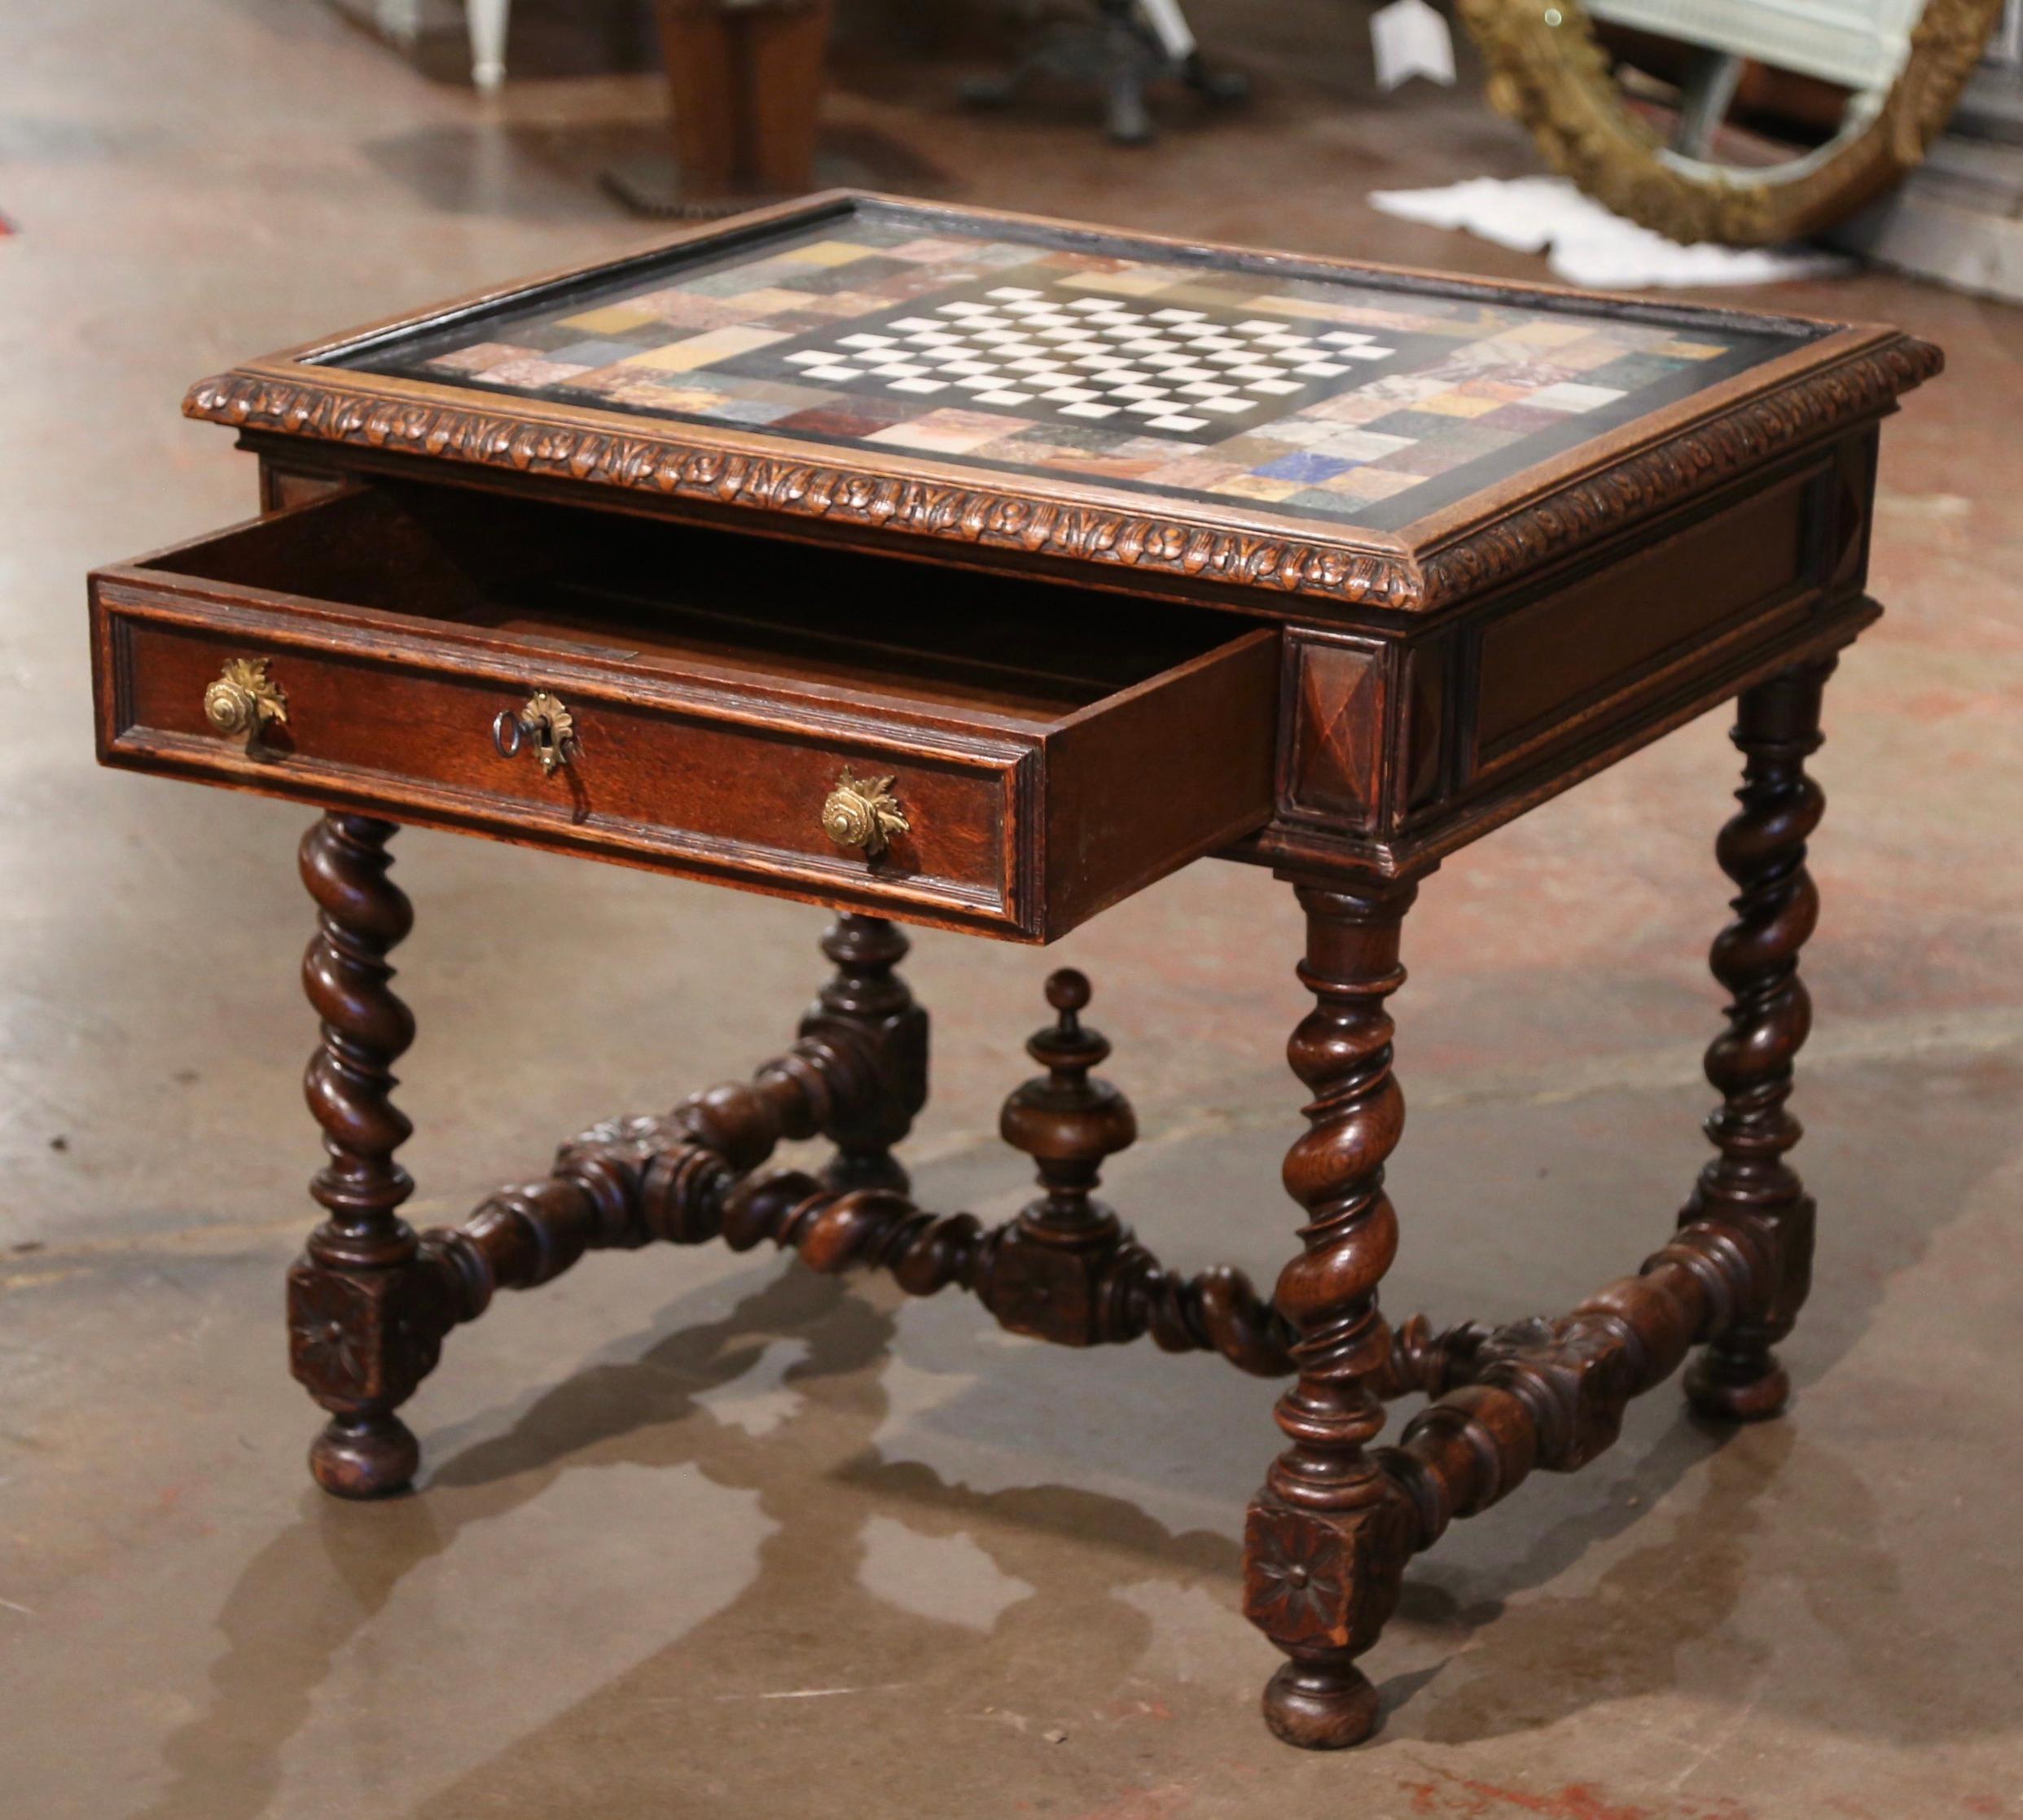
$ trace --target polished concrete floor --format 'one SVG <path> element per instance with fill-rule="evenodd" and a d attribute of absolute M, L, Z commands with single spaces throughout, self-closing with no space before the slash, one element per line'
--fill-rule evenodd
<path fill-rule="evenodd" d="M 1240 1510 L 1273 1446 L 1269 1386 L 1144 1349 L 1069 1356 L 1003 1339 L 959 1298 L 919 1304 L 719 1252 L 599 1258 L 459 1334 L 410 1410 L 427 1455 L 419 1495 L 371 1508 L 323 1500 L 301 1471 L 313 1413 L 283 1370 L 278 1298 L 315 1153 L 296 1081 L 312 1030 L 294 981 L 308 917 L 292 873 L 298 809 L 94 770 L 85 666 L 83 571 L 245 514 L 252 480 L 225 434 L 177 416 L 184 384 L 241 355 L 643 238 L 594 187 L 599 164 L 651 143 L 659 96 L 645 77 L 517 81 L 496 104 L 425 81 L 305 0 L 79 0 L 0 18 L 0 674 L 7 683 L 0 814 L 0 1811 L 11 1817 L 1024 1815 L 1127 1820 L 1240 1816 L 1700 1820 L 2023 1814 L 2018 1343 L 2023 1297 L 2023 317 L 1874 275 L 1758 295 L 1774 308 L 1898 321 L 1944 343 L 1954 365 L 1887 432 L 1874 581 L 1891 610 L 1832 686 L 1815 1043 L 1804 1067 L 1802 1164 L 1823 1208 L 1818 1291 L 1788 1354 L 1801 1394 L 1789 1420 L 1725 1437 L 1690 1423 L 1669 1388 L 1636 1407 L 1619 1447 L 1578 1479 L 1541 1479 L 1424 1558 L 1372 1667 L 1387 1723 L 1359 1753 L 1306 1758 L 1270 1742 L 1253 1706 L 1273 1654 L 1236 1614 Z M 1724 897 L 1709 849 L 1734 772 L 1717 715 L 1450 862 L 1412 919 L 1399 1050 L 1413 1124 L 1393 1175 L 1406 1233 L 1389 1305 L 1499 1318 L 1564 1305 L 1656 1242 L 1700 1159 L 1698 1051 L 1718 1014 L 1701 959 Z M 816 977 L 819 911 L 420 833 L 398 843 L 419 924 L 400 958 L 422 1033 L 403 1067 L 419 1222 L 445 1221 L 595 1117 L 656 1107 L 772 1051 Z M 1202 0 L 1196 20 L 1257 73 L 1257 103 L 1219 121 L 1176 110 L 1157 151 L 1110 150 L 1073 109 L 972 119 L 947 104 L 964 52 L 890 2 L 859 11 L 832 103 L 835 143 L 934 194 L 1315 250 L 1537 275 L 1536 262 L 1372 216 L 1368 188 L 1530 168 L 1526 147 L 1463 91 L 1373 97 L 1358 33 L 1365 8 Z M 1208 865 L 1143 895 L 1055 951 L 1088 971 L 1146 1136 L 1111 1172 L 1116 1200 L 1177 1260 L 1275 1267 L 1293 1224 L 1275 1176 L 1299 1099 L 1280 1046 L 1300 1008 L 1289 894 L 1258 872 Z M 909 971 L 937 1017 L 938 1096 L 916 1143 L 923 1198 L 999 1214 L 1025 1191 L 994 1129 L 1051 955 L 927 934 Z"/>

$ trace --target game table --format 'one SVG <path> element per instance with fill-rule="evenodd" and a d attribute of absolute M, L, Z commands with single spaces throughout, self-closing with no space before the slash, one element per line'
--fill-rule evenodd
<path fill-rule="evenodd" d="M 98 746 L 104 762 L 314 805 L 300 867 L 318 914 L 304 976 L 322 1031 L 305 1083 L 328 1159 L 310 1191 L 324 1211 L 287 1283 L 293 1371 L 329 1415 L 309 1462 L 326 1491 L 367 1498 L 409 1486 L 419 1448 L 399 1414 L 454 1327 L 603 1248 L 771 1242 L 820 1270 L 880 1268 L 913 1294 L 962 1287 L 1008 1330 L 1073 1346 L 1152 1339 L 1288 1381 L 1275 1413 L 1285 1442 L 1248 1514 L 1245 1609 L 1285 1658 L 1264 1695 L 1272 1729 L 1301 1746 L 1352 1744 L 1375 1726 L 1377 1696 L 1358 1665 L 1394 1607 L 1409 1558 L 1540 1470 L 1576 1471 L 1614 1441 L 1626 1403 L 1679 1369 L 1700 1412 L 1735 1421 L 1776 1414 L 1789 1388 L 1773 1353 L 1807 1292 L 1814 1210 L 1790 1165 L 1792 1066 L 1810 1017 L 1797 963 L 1817 912 L 1805 857 L 1823 800 L 1806 770 L 1836 656 L 1880 611 L 1864 591 L 1880 422 L 1941 357 L 1899 332 L 1253 252 L 861 194 L 830 194 L 714 224 L 617 261 L 496 290 L 244 365 L 191 390 L 187 412 L 233 428 L 260 464 L 260 516 L 91 579 Z M 1403 1125 L 1389 1015 L 1405 914 L 1442 857 L 1701 713 L 1733 700 L 1744 781 L 1716 852 L 1737 893 L 1711 963 L 1731 1002 L 1707 1059 L 1714 1153 L 1660 1248 L 1564 1317 L 1497 1327 L 1386 1322 L 1377 1296 L 1398 1240 L 1383 1171 Z M 412 916 L 388 868 L 397 823 L 450 829 L 831 906 L 830 977 L 788 1049 L 750 1078 L 573 1138 L 545 1180 L 492 1194 L 457 1228 L 411 1230 L 392 1068 L 414 1034 L 388 959 Z M 1042 1193 L 1002 1227 L 919 1208 L 893 1152 L 927 1097 L 928 1019 L 897 972 L 908 922 L 1039 945 L 1207 855 L 1269 867 L 1295 890 L 1307 928 L 1290 1063 L 1310 1097 L 1283 1174 L 1300 1217 L 1297 1250 L 1268 1296 L 1231 1269 L 1173 1272 L 1095 1195 L 1101 1164 L 1134 1136 L 1078 974 L 1054 974 L 1035 1077 L 1007 1100 L 1003 1135 L 1036 1162 Z M 779 1142 L 821 1135 L 835 1147 L 821 1175 L 765 1167 Z M 1412 1392 L 1426 1406 L 1383 1447 L 1384 1401 Z"/>

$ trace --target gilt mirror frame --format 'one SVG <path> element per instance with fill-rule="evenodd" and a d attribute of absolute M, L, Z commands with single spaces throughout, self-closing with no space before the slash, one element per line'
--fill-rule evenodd
<path fill-rule="evenodd" d="M 1625 106 L 1606 52 L 1579 0 L 1458 0 L 1459 11 L 1490 65 L 1489 99 L 1498 110 L 1528 127 L 1551 165 L 1608 208 L 1679 242 L 1761 245 L 1805 237 L 1841 221 L 1880 195 L 1920 164 L 1930 142 L 1943 129 L 2003 9 L 2003 0 L 1929 0 L 1911 35 L 1907 61 L 1869 118 L 1788 165 L 1731 170 L 1670 157 L 1657 131 Z"/>

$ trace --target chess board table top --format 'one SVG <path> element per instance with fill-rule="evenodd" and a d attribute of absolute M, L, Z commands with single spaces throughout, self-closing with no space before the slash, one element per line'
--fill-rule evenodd
<path fill-rule="evenodd" d="M 704 227 L 632 257 L 502 288 L 255 361 L 191 388 L 188 414 L 350 453 L 533 475 L 573 489 L 628 489 L 667 510 L 800 537 L 827 533 L 968 564 L 1019 567 L 1111 587 L 1226 599 L 1281 616 L 1438 609 L 1512 581 L 1573 549 L 1888 409 L 1939 367 L 1937 351 L 1896 331 L 1458 278 L 1157 239 L 1023 217 L 838 192 Z"/>

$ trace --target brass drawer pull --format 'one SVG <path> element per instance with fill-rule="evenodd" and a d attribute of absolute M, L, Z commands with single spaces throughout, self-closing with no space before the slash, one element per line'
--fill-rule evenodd
<path fill-rule="evenodd" d="M 220 676 L 206 687 L 202 703 L 206 720 L 218 733 L 228 736 L 245 735 L 248 755 L 259 756 L 263 733 L 270 724 L 286 725 L 288 717 L 286 690 L 270 676 L 266 658 L 234 659 L 226 660 Z"/>
<path fill-rule="evenodd" d="M 573 715 L 553 693 L 538 690 L 519 710 L 502 710 L 492 723 L 494 745 L 502 757 L 511 758 L 517 755 L 524 743 L 531 740 L 545 776 L 551 776 L 558 769 L 573 761 L 581 751 Z"/>
<path fill-rule="evenodd" d="M 821 823 L 825 835 L 838 846 L 859 853 L 867 859 L 875 859 L 886 850 L 893 835 L 911 832 L 911 826 L 897 798 L 889 792 L 894 778 L 890 775 L 871 778 L 854 778 L 846 766 L 822 808 Z"/>

